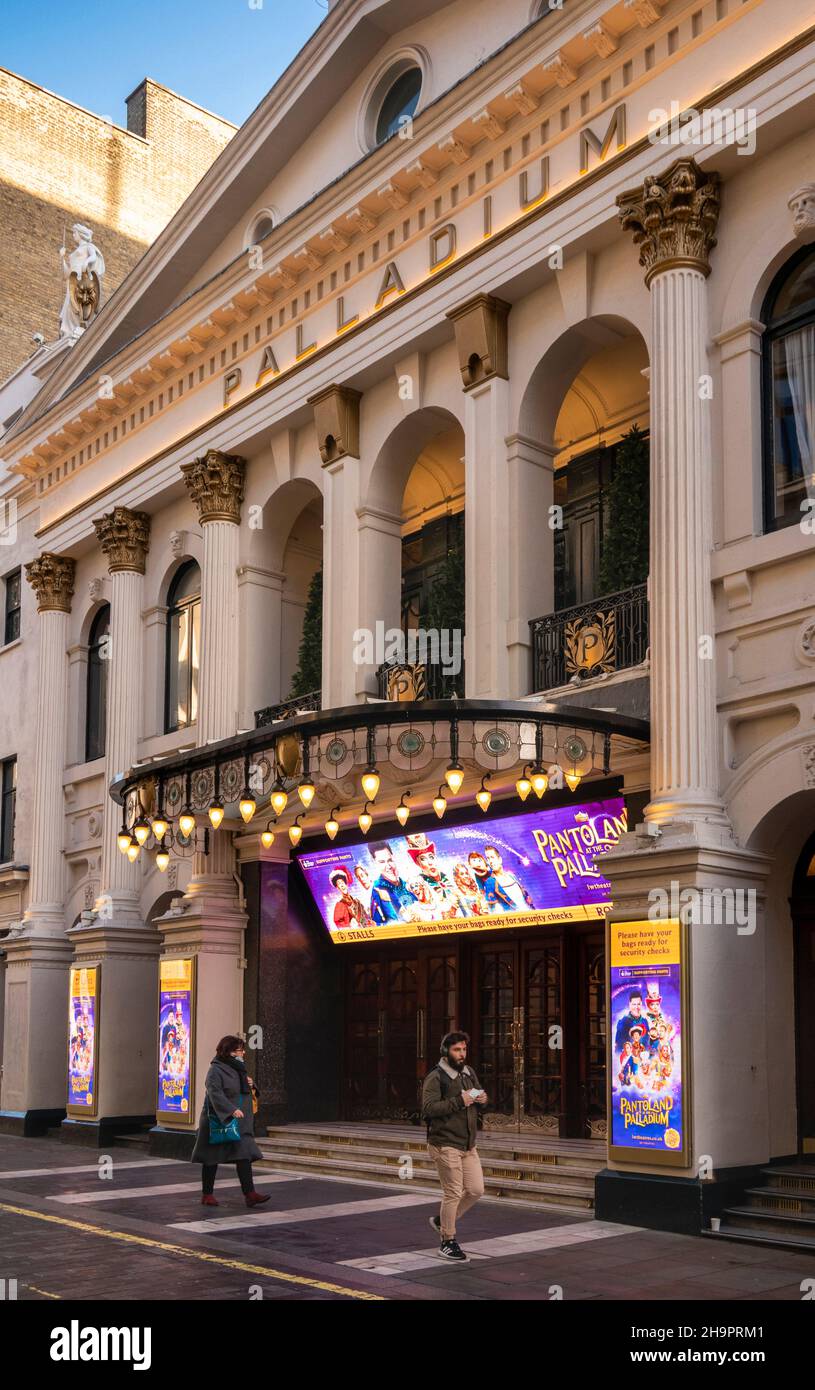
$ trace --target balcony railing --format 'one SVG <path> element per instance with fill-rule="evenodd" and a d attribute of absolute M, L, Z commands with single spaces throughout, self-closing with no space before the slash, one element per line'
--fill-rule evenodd
<path fill-rule="evenodd" d="M 278 721 L 295 717 L 299 714 L 321 710 L 321 690 L 317 689 L 303 696 L 293 698 L 277 705 L 266 708 L 256 712 L 255 716 L 257 729 Z"/>
<path fill-rule="evenodd" d="M 458 698 L 464 698 L 465 686 L 464 667 L 455 675 L 447 675 L 443 666 L 433 663 L 413 665 L 386 663 L 378 668 L 377 673 L 379 698 L 386 700 L 432 700 Z"/>
<path fill-rule="evenodd" d="M 571 682 L 590 680 L 600 675 L 636 666 L 644 660 L 648 649 L 648 618 L 647 585 L 643 584 L 601 598 L 590 603 L 562 610 L 531 621 L 533 656 L 533 690 L 538 691 L 552 690 Z"/>

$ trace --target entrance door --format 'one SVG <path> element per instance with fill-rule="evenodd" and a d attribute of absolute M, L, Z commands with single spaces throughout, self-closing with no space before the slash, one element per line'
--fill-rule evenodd
<path fill-rule="evenodd" d="M 346 1042 L 344 1112 L 348 1120 L 411 1120 L 419 1113 L 421 1086 L 429 1067 L 437 1061 L 440 1038 L 455 1026 L 458 969 L 457 950 L 427 949 L 393 953 L 383 952 L 350 960 L 346 976 Z"/>
<path fill-rule="evenodd" d="M 603 963 L 604 938 L 602 932 L 580 935 L 574 932 L 475 947 L 473 981 L 474 1060 L 490 1100 L 484 1126 L 568 1137 L 595 1137 L 605 1131 L 605 1014 Z"/>

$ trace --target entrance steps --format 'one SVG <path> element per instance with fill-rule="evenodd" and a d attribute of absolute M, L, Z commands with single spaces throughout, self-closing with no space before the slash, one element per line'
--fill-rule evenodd
<path fill-rule="evenodd" d="M 745 1189 L 743 1203 L 726 1209 L 722 1214 L 719 1233 L 710 1233 L 729 1240 L 739 1240 L 781 1248 L 815 1251 L 815 1162 L 762 1168 L 762 1185 Z"/>
<path fill-rule="evenodd" d="M 403 1185 L 406 1179 L 399 1174 L 409 1156 L 412 1166 L 411 1190 L 439 1191 L 435 1166 L 427 1152 L 424 1126 L 330 1122 L 271 1127 L 266 1136 L 256 1139 L 264 1155 L 260 1167 L 313 1175 Z M 595 1176 L 606 1164 L 606 1145 L 601 1141 L 550 1139 L 528 1134 L 482 1131 L 478 1140 L 487 1196 L 508 1199 L 562 1212 L 592 1214 Z"/>

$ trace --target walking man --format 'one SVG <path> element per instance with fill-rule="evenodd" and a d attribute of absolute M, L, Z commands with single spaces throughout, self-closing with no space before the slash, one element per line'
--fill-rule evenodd
<path fill-rule="evenodd" d="M 428 1150 L 436 1165 L 442 1190 L 441 1215 L 430 1218 L 430 1224 L 440 1235 L 439 1257 L 454 1262 L 468 1262 L 456 1239 L 457 1222 L 484 1193 L 483 1173 L 477 1149 L 477 1106 L 486 1104 L 487 1096 L 473 1070 L 466 1061 L 469 1037 L 465 1032 L 451 1032 L 442 1040 L 440 1061 L 424 1080 L 421 1111 L 427 1124 Z"/>

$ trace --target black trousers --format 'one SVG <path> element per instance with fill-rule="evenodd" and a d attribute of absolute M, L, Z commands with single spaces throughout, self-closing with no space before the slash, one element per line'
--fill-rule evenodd
<path fill-rule="evenodd" d="M 252 1164 L 250 1160 L 238 1160 L 236 1164 L 237 1172 L 243 1194 L 248 1194 L 254 1190 L 254 1186 L 252 1170 Z M 217 1164 L 210 1165 L 204 1164 L 202 1168 L 202 1195 L 212 1195 L 218 1168 Z"/>

